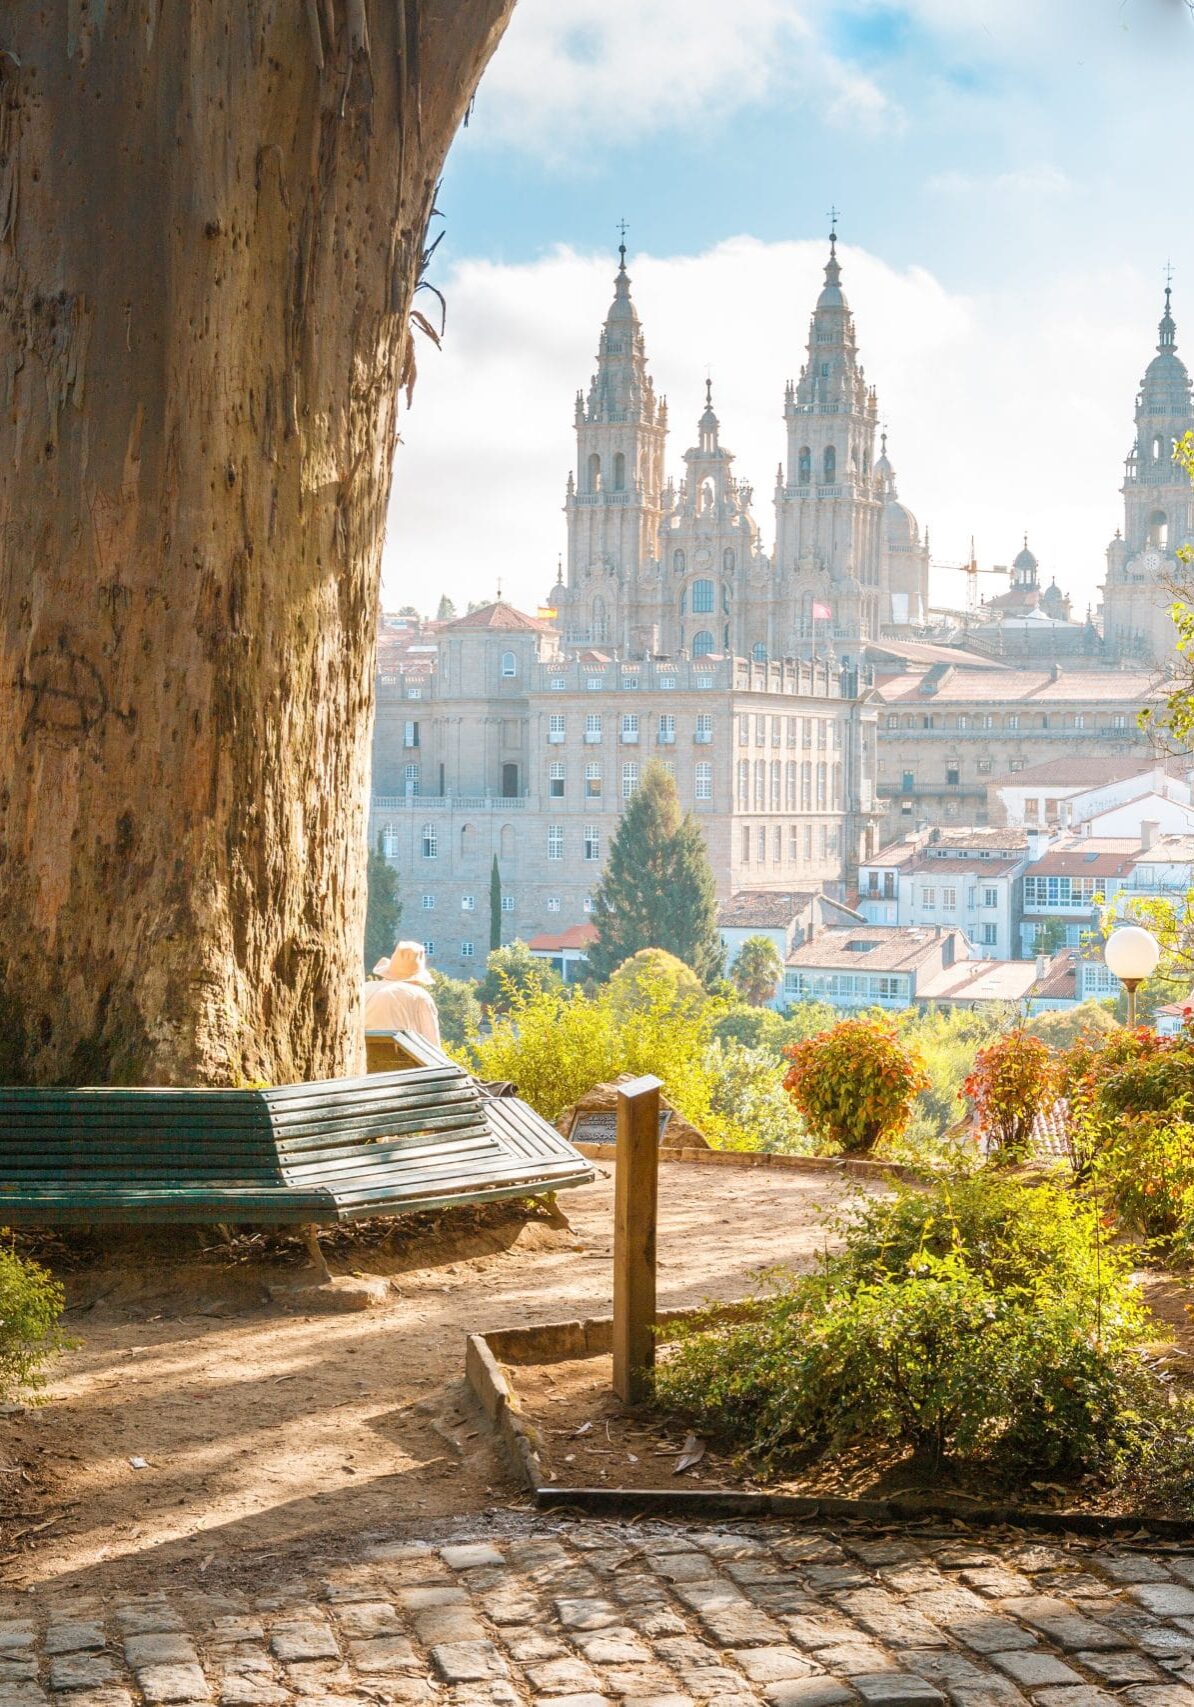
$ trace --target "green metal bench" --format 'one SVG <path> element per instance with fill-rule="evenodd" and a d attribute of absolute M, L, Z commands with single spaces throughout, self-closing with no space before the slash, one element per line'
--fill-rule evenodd
<path fill-rule="evenodd" d="M 0 1225 L 69 1225 L 166 1223 L 289 1224 L 331 1223 L 551 1192 L 591 1181 L 594 1170 L 553 1128 L 517 1099 L 491 1099 L 463 1069 L 442 1057 L 442 1062 L 406 1071 L 258 1090 L 0 1088 Z"/>

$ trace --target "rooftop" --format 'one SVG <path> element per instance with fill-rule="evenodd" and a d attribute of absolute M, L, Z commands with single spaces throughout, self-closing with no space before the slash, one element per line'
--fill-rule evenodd
<path fill-rule="evenodd" d="M 1080 951 L 1071 948 L 1062 950 L 1051 959 L 1045 969 L 1044 975 L 1033 982 L 1030 993 L 1034 999 L 1074 1000 L 1077 995 L 1077 970 Z M 1032 968 L 1036 962 L 1025 962 Z"/>
<path fill-rule="evenodd" d="M 1117 838 L 1070 836 L 1058 842 L 1027 867 L 1025 876 L 1073 876 L 1096 877 L 1127 875 L 1142 851 L 1139 838 Z"/>
<path fill-rule="evenodd" d="M 501 599 L 442 625 L 440 633 L 449 633 L 468 631 L 493 631 L 551 633 L 556 632 L 551 624 L 520 611 Z"/>
<path fill-rule="evenodd" d="M 554 953 L 566 950 L 585 950 L 596 940 L 597 934 L 596 928 L 590 923 L 567 927 L 563 931 L 552 933 L 542 933 L 529 940 L 528 947 L 533 951 L 544 953 Z"/>
<path fill-rule="evenodd" d="M 1076 791 L 1128 779 L 1159 768 L 1161 763 L 1155 756 L 1141 753 L 1133 755 L 1093 757 L 1077 754 L 1048 761 L 1026 768 L 1018 773 L 1005 775 L 993 781 L 988 787 L 1030 788 L 1040 785 L 1051 785 Z"/>
<path fill-rule="evenodd" d="M 958 960 L 953 965 L 935 973 L 918 987 L 917 996 L 919 1000 L 942 1002 L 996 1001 L 1017 1002 L 1025 998 L 1035 981 L 1035 961 L 990 961 Z"/>
<path fill-rule="evenodd" d="M 1133 863 L 1182 864 L 1194 861 L 1194 835 L 1170 833 L 1156 836 L 1148 849 L 1137 843 Z"/>
<path fill-rule="evenodd" d="M 761 928 L 786 928 L 796 917 L 817 899 L 817 891 L 772 892 L 768 891 L 743 891 L 735 894 L 718 907 L 717 924 L 725 928 L 740 928 L 757 926 Z"/>
<path fill-rule="evenodd" d="M 933 929 L 925 927 L 892 927 L 866 924 L 824 928 L 811 940 L 792 950 L 786 958 L 786 966 L 796 969 L 821 969 L 881 972 L 902 970 L 911 971 L 941 954 L 945 938 L 955 937 L 955 954 L 960 944 L 962 955 L 967 951 L 966 940 L 960 931 Z"/>
<path fill-rule="evenodd" d="M 861 867 L 885 867 L 900 866 L 917 857 L 922 850 L 922 846 L 918 839 L 913 838 L 890 844 L 881 849 L 869 858 L 860 861 Z"/>
<path fill-rule="evenodd" d="M 1009 704 L 1075 704 L 1096 706 L 1109 704 L 1136 709 L 1161 697 L 1154 674 L 1145 670 L 1056 672 L 1052 669 L 1042 670 L 1001 668 L 989 671 L 955 669 L 942 678 L 933 694 L 922 693 L 924 674 L 908 672 L 878 677 L 876 684 L 880 699 L 887 704 L 913 703 L 920 707 L 953 704 L 990 704 L 997 707 Z"/>
<path fill-rule="evenodd" d="M 987 877 L 1010 874 L 1021 867 L 1023 856 L 1001 857 L 990 855 L 934 855 L 933 850 L 923 849 L 920 857 L 905 868 L 909 875 L 930 875 L 945 881 L 958 872 L 975 872 Z"/>

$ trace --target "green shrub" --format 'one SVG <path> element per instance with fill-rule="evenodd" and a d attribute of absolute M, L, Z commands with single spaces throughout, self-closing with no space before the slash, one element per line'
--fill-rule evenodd
<path fill-rule="evenodd" d="M 541 989 L 559 990 L 563 983 L 549 962 L 533 954 L 525 942 L 516 940 L 493 950 L 487 956 L 485 975 L 476 986 L 476 997 L 486 1009 L 500 1013 L 508 1013 L 516 996 L 525 996 Z"/>
<path fill-rule="evenodd" d="M 41 1385 L 41 1368 L 67 1344 L 59 1325 L 65 1297 L 59 1283 L 41 1266 L 10 1251 L 0 1250 L 0 1398 L 10 1402 L 22 1389 Z"/>
<path fill-rule="evenodd" d="M 1105 1036 L 1117 1030 L 1119 1024 L 1112 1011 L 1113 1004 L 1087 1000 L 1070 1009 L 1047 1011 L 1032 1016 L 1024 1021 L 1024 1030 L 1058 1050 L 1067 1048 L 1085 1033 L 1094 1037 Z"/>
<path fill-rule="evenodd" d="M 700 1000 L 704 991 L 701 983 L 691 968 L 675 956 L 662 949 L 649 948 L 641 950 L 623 962 L 609 978 L 607 987 L 613 1006 L 623 1015 L 636 1012 L 652 1004 L 666 1000 L 669 992 L 672 1005 Z"/>
<path fill-rule="evenodd" d="M 906 1127 L 915 1099 L 928 1085 L 920 1055 L 903 1044 L 894 1030 L 882 1021 L 865 1017 L 841 1021 L 827 1032 L 787 1047 L 785 1055 L 790 1064 L 784 1084 L 813 1136 L 823 1145 L 836 1147 L 848 1154 L 867 1154 L 883 1136 L 897 1137 Z"/>
<path fill-rule="evenodd" d="M 1034 1121 L 1054 1105 L 1058 1096 L 1059 1083 L 1056 1062 L 1047 1044 L 1018 1028 L 978 1052 L 973 1069 L 962 1087 L 992 1151 L 1004 1160 L 1022 1159 L 1029 1149 Z"/>
<path fill-rule="evenodd" d="M 783 1083 L 784 1065 L 769 1050 L 744 1048 L 741 1044 L 714 1040 L 705 1061 L 711 1076 L 710 1103 L 715 1123 L 712 1133 L 722 1148 L 782 1154 L 812 1154 L 815 1146 Z"/>
<path fill-rule="evenodd" d="M 479 1035 L 483 1021 L 482 1009 L 476 995 L 477 985 L 471 981 L 455 979 L 436 971 L 432 993 L 436 1004 L 444 1048 L 461 1056 Z"/>
<path fill-rule="evenodd" d="M 738 1003 L 730 1008 L 716 1024 L 715 1036 L 719 1041 L 739 1043 L 748 1048 L 767 1050 L 779 1059 L 788 1046 L 831 1029 L 839 1017 L 835 1009 L 824 1003 L 807 1000 L 795 1004 L 785 1012 Z"/>
<path fill-rule="evenodd" d="M 1134 1349 L 1145 1328 L 1142 1308 L 1126 1277 L 1126 1258 L 1103 1249 L 1095 1212 L 1050 1184 L 1032 1185 L 986 1174 L 868 1205 L 846 1232 L 844 1250 L 824 1257 L 813 1274 L 784 1278 L 756 1319 L 724 1325 L 699 1324 L 665 1353 L 657 1371 L 657 1399 L 720 1441 L 740 1447 L 763 1468 L 850 1446 L 884 1446 L 989 1461 L 1010 1469 L 1107 1470 L 1127 1460 L 1143 1433 L 1159 1392 Z"/>

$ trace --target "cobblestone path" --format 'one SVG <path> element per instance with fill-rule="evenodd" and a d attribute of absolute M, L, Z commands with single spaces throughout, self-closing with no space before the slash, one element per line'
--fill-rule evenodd
<path fill-rule="evenodd" d="M 421 1541 L 360 1542 L 356 1557 L 295 1579 L 206 1586 L 197 1571 L 163 1593 L 106 1595 L 50 1586 L 0 1596 L 0 1707 L 126 1707 L 217 1702 L 230 1707 L 387 1707 L 390 1702 L 465 1707 L 827 1707 L 848 1703 L 990 1707 L 1030 1700 L 1042 1707 L 1194 1707 L 1194 1549 L 990 1539 L 972 1532 L 818 1532 L 779 1523 L 711 1529 L 551 1520 L 513 1514 L 462 1535 L 445 1528 Z"/>

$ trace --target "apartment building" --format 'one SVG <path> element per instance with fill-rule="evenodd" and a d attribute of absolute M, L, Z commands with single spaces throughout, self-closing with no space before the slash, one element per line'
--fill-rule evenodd
<path fill-rule="evenodd" d="M 700 822 L 721 899 L 741 891 L 809 889 L 842 896 L 875 838 L 875 712 L 866 682 L 824 660 L 757 661 L 718 655 L 620 660 L 598 651 L 563 652 L 555 629 L 500 602 L 441 627 L 435 672 L 388 677 L 379 682 L 370 835 L 400 872 L 407 931 L 424 939 L 433 963 L 457 976 L 476 973 L 488 952 L 491 867 L 496 857 L 501 875 L 502 940 L 563 931 L 586 922 L 616 824 L 651 759 L 659 759 L 674 775 L 682 806 Z"/>
<path fill-rule="evenodd" d="M 992 822 L 1059 831 L 1081 831 L 1096 836 L 1123 836 L 1135 833 L 1144 822 L 1152 822 L 1160 832 L 1178 833 L 1194 829 L 1194 809 L 1186 762 L 1159 759 L 1153 754 L 1131 754 L 1117 761 L 1071 754 L 996 780 L 988 786 L 988 814 Z"/>
<path fill-rule="evenodd" d="M 871 922 L 904 927 L 954 928 L 962 930 L 974 947 L 975 955 L 984 959 L 1008 960 L 1018 956 L 1019 880 L 1029 861 L 1029 837 L 1022 829 L 979 826 L 919 831 L 882 849 L 860 865 L 858 907 Z"/>
<path fill-rule="evenodd" d="M 785 1009 L 803 1000 L 824 1001 L 844 1011 L 875 1007 L 901 1010 L 913 1005 L 925 986 L 936 976 L 970 957 L 970 944 L 960 929 L 921 929 L 850 924 L 822 929 L 813 938 L 790 951 L 786 959 L 781 1002 Z"/>

